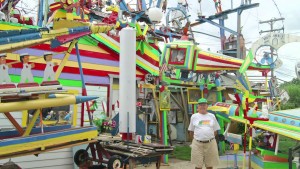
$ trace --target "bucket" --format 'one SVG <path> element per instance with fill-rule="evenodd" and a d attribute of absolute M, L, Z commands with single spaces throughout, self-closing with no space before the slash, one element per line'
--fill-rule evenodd
<path fill-rule="evenodd" d="M 151 143 L 151 136 L 149 135 L 145 135 L 144 140 L 145 145 L 146 144 Z"/>

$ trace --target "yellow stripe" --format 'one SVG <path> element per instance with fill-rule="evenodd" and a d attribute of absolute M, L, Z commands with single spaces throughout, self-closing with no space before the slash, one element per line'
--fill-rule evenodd
<path fill-rule="evenodd" d="M 99 47 L 95 46 L 91 46 L 83 44 L 79 44 L 78 46 L 80 50 L 84 50 L 89 51 L 96 52 L 100 54 L 103 54 L 101 53 L 106 54 L 110 54 L 108 52 Z"/>
<path fill-rule="evenodd" d="M 83 140 L 87 139 L 90 140 L 96 137 L 97 137 L 98 132 L 95 130 L 91 131 L 88 131 L 83 133 L 73 134 L 75 135 L 64 136 L 56 138 L 48 139 L 45 140 L 28 143 L 20 144 L 13 145 L 0 147 L 0 155 L 3 155 L 11 153 L 29 150 L 40 148 L 42 149 L 48 146 L 51 146 L 66 143 L 74 141 Z"/>
<path fill-rule="evenodd" d="M 224 68 L 219 68 L 204 66 L 196 66 L 196 70 L 202 70 L 206 71 L 215 70 L 224 70 Z M 226 68 L 226 70 L 237 70 L 240 68 Z"/>
<path fill-rule="evenodd" d="M 59 4 L 55 4 L 57 5 L 51 5 L 50 8 L 51 9 L 62 6 Z"/>
<path fill-rule="evenodd" d="M 15 30 L 28 29 L 24 27 L 22 27 L 20 26 L 22 25 L 18 26 L 6 24 L 0 24 L 1 29 L 2 31 L 9 30 Z"/>
<path fill-rule="evenodd" d="M 54 17 L 55 19 L 60 18 L 65 18 L 67 14 L 70 14 L 68 13 L 67 13 L 61 10 L 58 10 L 55 15 Z M 73 13 L 71 14 L 73 19 L 81 19 L 81 16 L 74 15 Z M 89 18 L 85 15 L 84 14 L 84 19 L 88 19 Z"/>
<path fill-rule="evenodd" d="M 147 69 L 147 71 L 154 72 L 158 73 L 158 71 L 154 70 L 154 69 L 147 65 L 143 62 L 139 60 L 137 60 L 136 63 L 139 64 L 140 64 L 140 66 L 148 68 Z"/>
<path fill-rule="evenodd" d="M 147 47 L 144 51 L 146 55 L 156 61 L 159 61 L 159 57 L 152 52 L 151 53 L 151 49 L 150 51 Z M 138 46 L 138 41 L 137 44 Z"/>
<path fill-rule="evenodd" d="M 119 84 L 113 84 L 112 89 L 115 90 L 119 90 Z"/>
<path fill-rule="evenodd" d="M 241 60 L 236 59 L 228 56 L 224 56 L 216 54 L 211 53 L 204 51 L 200 51 L 199 54 L 201 54 L 206 55 L 210 57 L 224 60 L 236 63 L 242 64 L 243 61 Z"/>

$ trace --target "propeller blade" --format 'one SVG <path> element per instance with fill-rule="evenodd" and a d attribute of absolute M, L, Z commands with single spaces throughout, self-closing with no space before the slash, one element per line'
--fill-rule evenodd
<path fill-rule="evenodd" d="M 137 36 L 141 36 L 143 34 L 141 30 L 140 26 L 137 22 L 136 26 L 137 32 Z"/>
<path fill-rule="evenodd" d="M 143 35 L 145 36 L 148 30 L 149 26 L 146 24 L 143 31 Z"/>
<path fill-rule="evenodd" d="M 136 51 L 138 51 L 140 49 L 142 41 L 141 40 L 137 46 Z"/>
<path fill-rule="evenodd" d="M 268 64 L 269 64 L 273 63 L 273 59 L 270 57 L 268 57 L 267 60 Z"/>

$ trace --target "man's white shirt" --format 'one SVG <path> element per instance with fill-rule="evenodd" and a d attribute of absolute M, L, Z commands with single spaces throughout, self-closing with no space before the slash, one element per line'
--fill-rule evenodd
<path fill-rule="evenodd" d="M 190 124 L 188 130 L 194 132 L 194 139 L 204 141 L 214 138 L 214 131 L 220 130 L 220 127 L 214 115 L 210 113 L 203 114 L 197 113 L 196 113 L 192 115 L 191 118 Z"/>

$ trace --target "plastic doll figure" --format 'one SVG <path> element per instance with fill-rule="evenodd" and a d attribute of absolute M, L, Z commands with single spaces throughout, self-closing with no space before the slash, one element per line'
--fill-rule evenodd
<path fill-rule="evenodd" d="M 11 80 L 8 73 L 8 69 L 12 67 L 11 65 L 7 65 L 6 62 L 6 58 L 8 56 L 4 53 L 2 54 L 0 54 L 0 84 L 9 83 L 11 83 Z"/>
<path fill-rule="evenodd" d="M 29 54 L 27 53 L 25 53 L 20 55 L 20 60 L 23 64 L 23 68 L 21 72 L 21 79 L 20 83 L 25 83 L 26 81 L 30 82 L 34 82 L 33 76 L 31 70 L 31 69 L 35 67 L 35 64 L 33 63 L 29 64 Z"/>
<path fill-rule="evenodd" d="M 46 67 L 44 71 L 44 76 L 43 81 L 48 81 L 50 78 L 50 81 L 54 81 L 55 79 L 55 73 L 53 69 L 57 64 L 56 62 L 52 62 L 53 54 L 49 52 L 45 52 L 47 53 L 44 53 L 44 59 L 46 62 Z"/>

